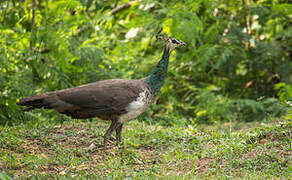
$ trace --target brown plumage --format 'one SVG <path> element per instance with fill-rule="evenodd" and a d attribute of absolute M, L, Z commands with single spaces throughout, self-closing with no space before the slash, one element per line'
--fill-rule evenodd
<path fill-rule="evenodd" d="M 58 112 L 70 116 L 74 118 L 84 118 L 99 117 L 105 120 L 110 120 L 121 115 L 125 113 L 126 106 L 136 99 L 142 91 L 146 90 L 147 88 L 143 80 L 132 80 L 114 79 L 112 80 L 108 80 L 100 81 L 73 88 L 51 92 L 22 99 L 17 103 L 18 105 L 27 106 L 26 111 L 31 110 L 38 108 L 53 109 Z"/>

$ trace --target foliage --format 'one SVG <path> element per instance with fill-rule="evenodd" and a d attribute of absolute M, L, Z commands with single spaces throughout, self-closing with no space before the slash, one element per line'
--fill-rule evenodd
<path fill-rule="evenodd" d="M 283 104 L 289 108 L 288 112 L 286 116 L 286 119 L 292 119 L 292 86 L 290 85 L 288 85 L 284 83 L 278 83 L 275 87 L 276 90 L 278 90 L 278 94 L 279 98 L 282 103 Z"/>
<path fill-rule="evenodd" d="M 134 179 L 211 179 L 215 177 L 222 179 L 237 178 L 248 179 L 289 179 L 291 175 L 291 121 L 274 118 L 272 122 L 262 121 L 261 125 L 256 122 L 248 123 L 222 123 L 218 126 L 190 126 L 186 127 L 176 126 L 168 127 L 157 125 L 150 125 L 146 123 L 135 121 L 129 122 L 124 133 L 124 142 L 119 148 L 111 147 L 107 152 L 104 159 L 102 159 L 102 142 L 104 130 L 109 124 L 101 122 L 82 122 L 75 120 L 64 122 L 62 126 L 55 121 L 51 122 L 44 120 L 40 122 L 4 127 L 0 129 L 0 172 L 10 173 L 7 179 L 13 174 L 15 179 L 77 179 L 99 179 L 103 178 Z M 98 144 L 92 152 L 87 148 L 93 143 Z"/>
<path fill-rule="evenodd" d="M 220 0 L 214 1 L 206 0 L 192 1 L 188 0 L 180 1 L 155 1 L 151 0 L 143 1 L 61 0 L 60 1 L 44 0 L 35 0 L 21 1 L 13 0 L 0 2 L 0 107 L 0 123 L 4 124 L 8 122 L 12 124 L 23 120 L 36 119 L 35 115 L 22 113 L 15 103 L 19 98 L 49 91 L 58 90 L 108 78 L 142 78 L 148 75 L 160 57 L 163 45 L 155 40 L 154 35 L 160 27 L 164 26 L 164 32 L 181 40 L 188 44 L 187 48 L 178 49 L 171 58 L 168 79 L 157 102 L 158 106 L 153 106 L 141 117 L 151 122 L 159 121 L 168 125 L 177 124 L 193 124 L 205 122 L 210 123 L 218 121 L 231 121 L 235 120 L 252 121 L 282 114 L 288 106 L 279 106 L 278 96 L 282 103 L 284 89 L 278 87 L 284 82 L 288 87 L 292 82 L 291 41 L 292 32 L 291 19 L 291 5 L 282 0 L 270 1 L 252 1 Z M 42 115 L 55 119 L 61 119 L 54 114 Z M 128 5 L 124 8 L 118 9 L 124 5 Z"/>

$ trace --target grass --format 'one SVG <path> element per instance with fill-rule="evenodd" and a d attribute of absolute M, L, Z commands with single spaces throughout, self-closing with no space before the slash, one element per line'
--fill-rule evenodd
<path fill-rule="evenodd" d="M 56 178 L 61 179 L 92 178 L 116 178 L 121 179 L 125 178 L 142 179 L 175 179 L 212 178 L 216 177 L 220 179 L 236 178 L 249 179 L 290 179 L 292 170 L 291 165 L 292 153 L 291 144 L 291 120 L 277 120 L 267 123 L 228 123 L 220 125 L 190 127 L 166 127 L 158 125 L 150 125 L 142 122 L 132 121 L 125 125 L 123 132 L 123 143 L 118 147 L 112 145 L 107 152 L 104 159 L 102 159 L 102 149 L 103 135 L 108 127 L 108 123 L 101 121 L 82 121 L 74 120 L 61 123 L 44 120 L 30 122 L 15 126 L 0 127 L 0 173 L 0 178 L 12 176 L 17 179 L 52 179 Z M 96 144 L 92 151 L 87 149 L 91 144 Z"/>

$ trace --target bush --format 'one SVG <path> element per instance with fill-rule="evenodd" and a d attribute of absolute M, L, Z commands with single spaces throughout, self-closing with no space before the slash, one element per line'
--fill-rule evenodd
<path fill-rule="evenodd" d="M 164 27 L 164 32 L 187 43 L 187 47 L 176 50 L 170 58 L 169 75 L 158 101 L 158 106 L 152 106 L 150 111 L 142 116 L 149 120 L 152 115 L 152 122 L 162 118 L 166 124 L 211 123 L 217 121 L 228 121 L 236 119 L 247 121 L 258 120 L 266 118 L 267 114 L 278 116 L 281 108 L 274 98 L 280 97 L 281 103 L 284 96 L 281 83 L 291 84 L 292 63 L 290 59 L 291 55 L 291 41 L 292 30 L 290 23 L 291 5 L 281 1 L 222 1 L 138 1 L 130 4 L 120 9 L 116 7 L 129 2 L 120 0 L 116 3 L 104 2 L 97 0 L 79 1 L 75 0 L 47 1 L 36 1 L 34 6 L 33 1 L 4 1 L 0 3 L 0 67 L 1 109 L 0 113 L 1 123 L 18 121 L 23 117 L 15 103 L 19 98 L 49 91 L 58 90 L 104 79 L 115 78 L 142 78 L 148 75 L 160 56 L 164 45 L 154 39 L 155 35 L 160 27 Z M 265 101 L 256 101 L 263 96 Z"/>

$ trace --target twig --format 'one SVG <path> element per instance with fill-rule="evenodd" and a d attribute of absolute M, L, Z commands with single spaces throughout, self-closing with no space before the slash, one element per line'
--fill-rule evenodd
<path fill-rule="evenodd" d="M 119 12 L 132 6 L 135 2 L 139 2 L 141 0 L 137 0 L 135 1 L 131 1 L 127 3 L 122 4 L 111 10 L 110 13 L 113 15 Z"/>
<path fill-rule="evenodd" d="M 250 18 L 249 11 L 250 10 L 246 11 L 244 15 L 245 16 L 244 19 L 245 17 L 245 22 L 247 30 L 247 32 L 250 36 L 251 32 L 250 23 Z M 249 0 L 242 0 L 242 2 L 245 7 L 245 8 L 249 8 L 250 2 L 249 4 Z"/>
<path fill-rule="evenodd" d="M 33 52 L 41 53 L 42 54 L 49 53 L 51 50 L 48 48 L 43 49 L 33 48 Z"/>
<path fill-rule="evenodd" d="M 35 12 L 36 4 L 36 0 L 32 0 L 32 13 L 31 28 L 31 33 L 30 46 L 30 50 L 33 51 L 33 49 L 35 38 Z"/>

